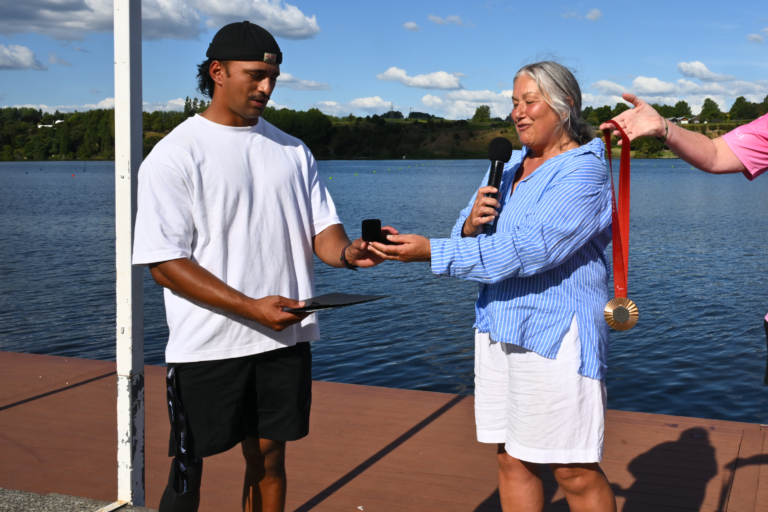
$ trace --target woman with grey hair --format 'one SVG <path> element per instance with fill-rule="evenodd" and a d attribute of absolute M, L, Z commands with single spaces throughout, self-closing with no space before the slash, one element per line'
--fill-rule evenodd
<path fill-rule="evenodd" d="M 602 311 L 609 298 L 606 247 L 611 240 L 611 184 L 605 169 L 604 147 L 581 117 L 581 90 L 571 71 L 555 62 L 540 62 L 523 67 L 515 76 L 512 117 L 522 146 L 505 166 L 499 190 L 486 186 L 487 175 L 454 226 L 451 239 L 429 239 L 416 235 L 388 235 L 388 239 L 398 245 L 371 244 L 371 249 L 387 259 L 403 261 L 430 261 L 433 274 L 479 282 L 479 292 L 476 304 L 475 365 L 475 415 L 478 441 L 498 445 L 499 487 L 503 511 L 541 511 L 545 503 L 539 464 L 549 464 L 572 511 L 616 511 L 616 502 L 609 484 L 598 464 L 602 458 L 606 401 L 605 375 L 608 350 L 608 330 Z M 498 200 L 485 195 L 498 192 Z"/>

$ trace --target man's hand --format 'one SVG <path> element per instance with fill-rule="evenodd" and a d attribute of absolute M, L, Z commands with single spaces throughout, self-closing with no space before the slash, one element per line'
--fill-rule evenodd
<path fill-rule="evenodd" d="M 342 225 L 336 224 L 328 227 L 313 238 L 313 245 L 315 253 L 321 261 L 335 268 L 344 267 L 340 260 L 342 250 L 350 241 Z M 357 239 L 345 250 L 345 258 L 349 264 L 364 268 L 372 267 L 385 261 L 375 253 L 369 252 L 369 244 L 361 239 Z M 382 235 L 393 234 L 398 234 L 397 230 L 390 226 L 382 227 Z"/>
<path fill-rule="evenodd" d="M 284 307 L 297 309 L 305 306 L 305 302 L 290 299 L 276 295 L 274 296 L 269 296 L 259 299 L 252 299 L 248 308 L 251 313 L 249 316 L 260 324 L 264 326 L 279 332 L 292 325 L 300 322 L 310 314 L 299 314 L 282 311 Z"/>
<path fill-rule="evenodd" d="M 383 262 L 385 259 L 375 252 L 370 250 L 370 244 L 361 238 L 354 241 L 346 250 L 345 257 L 350 264 L 363 268 L 372 267 Z M 381 228 L 382 233 L 382 237 L 400 234 L 397 230 L 389 225 Z"/>
<path fill-rule="evenodd" d="M 479 189 L 473 208 L 465 222 L 462 231 L 463 237 L 474 237 L 482 233 L 484 225 L 493 221 L 499 215 L 497 210 L 501 205 L 499 201 L 491 197 L 485 197 L 485 194 L 499 192 L 495 187 L 487 186 Z"/>
<path fill-rule="evenodd" d="M 623 93 L 623 99 L 633 104 L 634 108 L 623 112 L 614 119 L 624 131 L 631 142 L 640 137 L 654 136 L 655 137 L 664 137 L 667 130 L 664 119 L 654 108 L 632 94 Z M 621 137 L 620 133 L 615 128 L 613 124 L 608 123 L 604 123 L 600 126 L 600 130 L 607 129 L 613 130 L 614 136 Z M 619 140 L 618 144 L 621 145 L 623 141 Z"/>
<path fill-rule="evenodd" d="M 387 260 L 394 260 L 404 262 L 427 262 L 431 261 L 431 245 L 429 239 L 418 235 L 388 235 L 386 239 L 398 245 L 387 245 L 376 242 L 369 243 L 369 250 L 375 253 L 381 258 Z"/>

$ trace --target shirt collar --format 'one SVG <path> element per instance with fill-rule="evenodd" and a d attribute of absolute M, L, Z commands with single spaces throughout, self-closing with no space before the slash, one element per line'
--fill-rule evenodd
<path fill-rule="evenodd" d="M 599 137 L 595 137 L 594 139 L 586 144 L 565 152 L 550 159 L 541 166 L 543 166 L 555 159 L 559 159 L 568 160 L 583 155 L 591 153 L 593 154 L 605 164 L 605 147 L 603 141 Z M 523 145 L 522 152 L 519 162 L 521 163 L 530 153 L 531 149 Z M 534 172 L 523 180 L 521 181 L 527 181 L 538 173 Z"/>

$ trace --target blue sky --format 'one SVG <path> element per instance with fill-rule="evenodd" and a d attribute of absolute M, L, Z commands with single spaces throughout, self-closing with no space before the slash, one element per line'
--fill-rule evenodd
<path fill-rule="evenodd" d="M 478 105 L 491 104 L 493 116 L 505 117 L 511 108 L 512 78 L 521 65 L 550 55 L 574 69 L 582 87 L 584 106 L 615 105 L 622 91 L 636 92 L 642 99 L 671 104 L 684 98 L 696 113 L 707 96 L 727 110 L 738 95 L 759 102 L 768 95 L 768 4 L 765 0 L 723 1 L 578 1 L 552 2 L 419 0 L 379 2 L 360 0 L 144 0 L 143 78 L 145 109 L 180 109 L 185 96 L 202 96 L 195 91 L 196 64 L 201 62 L 214 32 L 226 23 L 246 19 L 264 26 L 276 36 L 284 55 L 281 80 L 271 100 L 275 106 L 304 110 L 314 107 L 334 115 L 384 113 L 392 102 L 397 110 L 427 112 L 453 119 L 470 117 Z M 28 105 L 49 110 L 73 111 L 114 105 L 112 0 L 0 0 L 0 106 Z"/>

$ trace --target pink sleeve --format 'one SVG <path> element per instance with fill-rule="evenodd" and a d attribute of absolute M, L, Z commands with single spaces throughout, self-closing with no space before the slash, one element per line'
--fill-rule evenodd
<path fill-rule="evenodd" d="M 768 169 L 768 114 L 746 125 L 737 128 L 727 134 L 723 135 L 723 139 L 734 153 L 744 165 L 746 169 L 743 174 L 751 181 Z"/>

